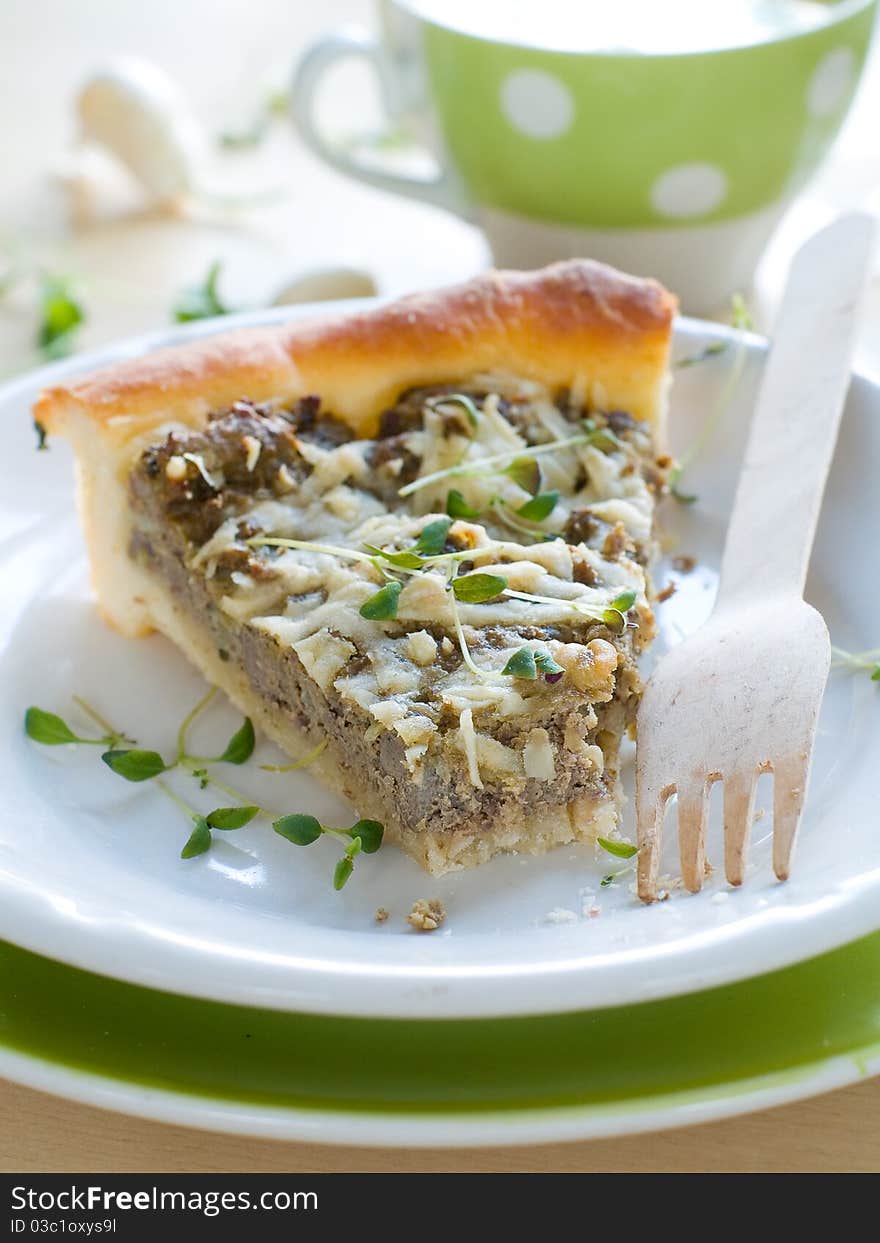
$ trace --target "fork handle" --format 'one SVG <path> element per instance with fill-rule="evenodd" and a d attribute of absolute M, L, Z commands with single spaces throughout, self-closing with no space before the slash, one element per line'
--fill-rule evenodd
<path fill-rule="evenodd" d="M 790 271 L 747 444 L 723 556 L 717 610 L 739 606 L 758 597 L 802 595 L 825 484 L 832 459 L 849 378 L 858 313 L 866 285 L 875 230 L 874 218 L 861 213 L 842 217 L 811 238 L 797 253 Z"/>

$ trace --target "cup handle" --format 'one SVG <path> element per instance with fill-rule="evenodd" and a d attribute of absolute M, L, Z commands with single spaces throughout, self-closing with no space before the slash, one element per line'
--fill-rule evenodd
<path fill-rule="evenodd" d="M 336 62 L 354 57 L 366 59 L 379 79 L 380 87 L 384 87 L 384 68 L 380 43 L 365 32 L 354 29 L 344 29 L 328 35 L 311 46 L 295 69 L 291 85 L 290 108 L 293 119 L 306 145 L 319 157 L 335 169 L 374 187 L 406 196 L 446 209 L 466 218 L 472 218 L 472 212 L 457 178 L 447 169 L 432 178 L 412 177 L 381 170 L 358 159 L 328 140 L 317 124 L 314 106 L 318 85 L 326 70 Z"/>

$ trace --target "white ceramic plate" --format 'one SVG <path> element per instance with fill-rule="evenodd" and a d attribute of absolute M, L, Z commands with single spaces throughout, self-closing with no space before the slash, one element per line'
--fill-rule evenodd
<path fill-rule="evenodd" d="M 0 938 L 93 971 L 176 992 L 279 1009 L 379 1016 L 485 1016 L 596 1008 L 679 994 L 762 973 L 843 943 L 880 926 L 880 846 L 877 839 L 878 689 L 865 675 L 832 674 L 820 727 L 812 786 L 794 876 L 785 886 L 774 883 L 769 866 L 770 814 L 756 822 L 748 884 L 734 893 L 716 872 L 699 897 L 672 888 L 669 900 L 645 908 L 633 897 L 630 873 L 601 888 L 601 878 L 623 866 L 599 850 L 565 847 L 542 859 L 506 857 L 480 869 L 433 880 L 391 848 L 363 860 L 342 895 L 329 885 L 336 852 L 330 842 L 298 850 L 257 824 L 230 835 L 207 856 L 184 863 L 178 857 L 188 826 L 156 789 L 122 783 L 86 748 L 39 748 L 22 734 L 23 711 L 31 702 L 79 721 L 70 696 L 81 694 L 147 746 L 170 751 L 177 722 L 205 688 L 174 649 L 161 638 L 127 642 L 106 629 L 94 612 L 74 509 L 70 453 L 60 442 L 38 455 L 27 411 L 39 387 L 52 380 L 218 326 L 199 325 L 60 364 L 6 387 L 0 394 L 4 452 L 0 468 L 2 570 L 0 776 L 5 801 L 0 834 Z M 873 464 L 880 459 L 880 387 L 859 377 L 853 383 L 812 565 L 808 596 L 828 620 L 834 642 L 852 650 L 877 646 L 878 589 L 872 576 L 880 509 Z M 711 605 L 721 544 L 765 347 L 749 337 L 744 372 L 716 433 L 682 485 L 700 496 L 693 507 L 671 505 L 665 517 L 675 553 L 694 555 L 699 563 L 661 610 L 661 650 L 700 624 Z M 718 401 L 736 359 L 733 338 L 713 325 L 681 320 L 676 329 L 676 356 L 690 355 L 711 339 L 730 339 L 727 351 L 676 374 L 671 424 L 674 448 L 686 448 Z M 306 775 L 265 776 L 251 765 L 235 779 L 265 802 L 342 824 L 351 811 Z M 443 900 L 449 916 L 441 931 L 426 936 L 409 930 L 404 918 L 414 899 L 435 896 Z M 224 740 L 238 719 L 225 705 L 211 711 L 198 729 L 205 748 Z M 234 317 L 237 324 L 289 318 L 291 310 Z M 372 917 L 379 905 L 392 913 L 381 926 Z M 709 858 L 720 858 L 717 823 Z M 270 763 L 275 753 L 265 745 L 257 758 Z M 656 572 L 661 585 L 671 574 L 665 563 Z"/>
<path fill-rule="evenodd" d="M 200 1098 L 72 1069 L 0 1049 L 0 1074 L 14 1082 L 91 1106 L 179 1126 L 287 1141 L 362 1146 L 441 1148 L 529 1145 L 616 1137 L 696 1125 L 776 1107 L 848 1086 L 880 1072 L 880 1059 L 845 1056 L 831 1058 L 793 1074 L 759 1075 L 732 1085 L 712 1085 L 701 1090 L 591 1106 L 561 1106 L 544 1110 L 484 1112 L 474 1116 L 440 1117 L 428 1114 L 307 1111 L 262 1104 L 245 1104 L 217 1097 Z"/>

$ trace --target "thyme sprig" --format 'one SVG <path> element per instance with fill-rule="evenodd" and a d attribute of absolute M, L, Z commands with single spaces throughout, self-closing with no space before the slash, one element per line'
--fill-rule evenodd
<path fill-rule="evenodd" d="M 354 871 L 354 860 L 360 853 L 371 854 L 377 852 L 382 843 L 384 830 L 379 822 L 367 819 L 358 820 L 350 829 L 337 828 L 324 825 L 313 815 L 293 814 L 277 818 L 273 823 L 274 831 L 295 845 L 308 846 L 322 836 L 333 837 L 344 845 L 344 850 L 334 869 L 333 881 L 334 889 L 341 890 Z"/>
<path fill-rule="evenodd" d="M 180 853 L 182 859 L 191 859 L 211 850 L 215 832 L 236 831 L 260 816 L 270 819 L 279 835 L 296 840 L 280 827 L 298 819 L 313 821 L 314 817 L 284 814 L 252 802 L 245 794 L 217 777 L 209 766 L 224 763 L 242 765 L 252 757 L 256 738 L 251 720 L 246 717 L 219 754 L 207 757 L 190 754 L 187 736 L 194 722 L 216 696 L 216 688 L 211 688 L 184 717 L 177 731 L 175 756 L 167 762 L 158 751 L 123 745 L 134 742 L 85 701 L 75 696 L 75 701 L 102 731 L 100 737 L 86 737 L 72 729 L 62 717 L 33 705 L 25 711 L 24 730 L 33 741 L 51 746 L 76 744 L 105 747 L 100 759 L 117 775 L 132 783 L 152 781 L 191 823 L 191 831 Z M 320 832 L 343 841 L 345 850 L 334 871 L 334 888 L 340 889 L 353 872 L 356 853 L 374 853 L 382 843 L 383 828 L 378 822 L 361 820 L 350 831 L 320 827 Z M 195 779 L 202 790 L 211 785 L 232 800 L 234 804 L 216 807 L 204 814 L 179 795 L 163 778 L 176 769 Z M 327 745 L 326 739 L 300 760 L 284 766 L 263 766 L 265 771 L 285 772 L 308 765 Z"/>
<path fill-rule="evenodd" d="M 39 302 L 39 321 L 37 331 L 37 346 L 42 357 L 49 362 L 68 356 L 74 349 L 77 331 L 85 320 L 85 313 L 72 280 L 67 277 L 43 272 L 40 279 Z"/>
<path fill-rule="evenodd" d="M 498 574 L 476 573 L 453 577 L 456 562 L 473 560 L 475 553 L 490 553 L 497 540 L 481 547 L 424 554 L 417 549 L 438 547 L 441 536 L 445 540 L 453 520 L 447 516 L 428 523 L 412 547 L 404 550 L 385 549 L 366 544 L 364 550 L 274 536 L 254 536 L 244 542 L 251 547 L 280 547 L 334 556 L 372 566 L 385 580 L 384 584 L 360 606 L 360 615 L 369 620 L 392 620 L 396 618 L 403 584 L 397 575 L 409 576 L 436 569 L 444 573 L 446 594 L 465 603 L 482 603 L 502 596 L 520 601 L 568 608 L 583 616 L 606 625 L 616 634 L 622 633 L 628 623 L 625 615 L 635 602 L 636 592 L 623 592 L 606 604 L 539 595 L 509 588 L 506 576 Z"/>
<path fill-rule="evenodd" d="M 185 287 L 180 293 L 172 309 L 172 315 L 175 322 L 185 323 L 203 319 L 222 316 L 232 313 L 233 308 L 224 303 L 220 296 L 218 286 L 222 268 L 221 261 L 215 260 L 208 270 L 201 284 Z"/>
<path fill-rule="evenodd" d="M 417 478 L 398 490 L 398 496 L 405 498 L 424 488 L 448 478 L 483 477 L 513 470 L 517 483 L 528 482 L 530 486 L 524 489 L 534 495 L 540 490 L 540 471 L 535 469 L 539 464 L 533 459 L 567 449 L 589 445 L 600 447 L 613 441 L 620 443 L 609 429 L 585 426 L 585 430 L 580 433 L 541 444 L 519 447 L 469 461 L 464 461 Z"/>
<path fill-rule="evenodd" d="M 599 837 L 596 842 L 598 846 L 615 858 L 624 860 L 631 864 L 638 854 L 639 848 L 631 843 Z M 628 866 L 605 875 L 600 882 L 600 887 L 610 887 L 617 878 L 626 874 L 632 869 Z"/>
<path fill-rule="evenodd" d="M 726 351 L 728 345 L 728 341 L 714 341 L 693 354 L 680 359 L 673 365 L 677 369 L 686 369 L 699 364 Z"/>
<path fill-rule="evenodd" d="M 511 656 L 502 671 L 502 675 L 528 680 L 536 680 L 540 673 L 546 682 L 552 684 L 560 680 L 564 674 L 564 670 L 547 651 L 524 646 Z"/>
<path fill-rule="evenodd" d="M 440 411 L 443 406 L 450 406 L 457 407 L 463 411 L 471 428 L 475 431 L 479 426 L 481 414 L 473 398 L 466 394 L 460 393 L 452 393 L 450 394 L 441 394 L 429 397 L 425 404 L 429 409 Z"/>
<path fill-rule="evenodd" d="M 832 667 L 845 668 L 850 670 L 869 673 L 872 681 L 880 682 L 880 648 L 856 653 L 851 653 L 839 647 L 832 646 Z"/>
<path fill-rule="evenodd" d="M 446 512 L 451 518 L 472 521 L 478 520 L 490 511 L 494 511 L 502 523 L 520 534 L 526 535 L 536 542 L 546 541 L 563 537 L 557 532 L 546 533 L 538 524 L 550 516 L 558 501 L 560 494 L 556 489 L 537 493 L 521 506 L 513 507 L 502 497 L 493 494 L 485 508 L 481 510 L 471 506 L 459 490 L 450 488 L 446 501 Z"/>

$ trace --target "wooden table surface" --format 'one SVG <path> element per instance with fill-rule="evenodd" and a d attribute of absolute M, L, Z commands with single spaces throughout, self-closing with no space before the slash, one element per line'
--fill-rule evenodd
<path fill-rule="evenodd" d="M 105 170 L 71 196 L 54 177 L 73 132 L 71 95 L 89 68 L 119 51 L 149 54 L 184 81 L 202 121 L 215 127 L 246 121 L 269 82 L 282 81 L 299 48 L 340 20 L 370 20 L 369 0 L 326 0 L 316 9 L 279 0 L 189 0 L 185 7 L 170 0 L 94 0 L 86 7 L 52 0 L 0 7 L 0 46 L 12 50 L 0 79 L 0 114 L 7 118 L 0 140 L 0 235 L 51 267 L 78 276 L 89 315 L 81 338 L 84 347 L 168 325 L 170 304 L 182 286 L 200 279 L 213 259 L 223 259 L 223 293 L 233 306 L 263 305 L 279 282 L 304 270 L 341 263 L 369 270 L 384 293 L 465 277 L 487 263 L 486 249 L 478 232 L 440 212 L 356 186 L 315 163 L 282 123 L 256 155 L 228 157 L 219 173 L 283 192 L 236 216 L 203 208 L 182 218 L 156 213 Z M 77 1172 L 570 1171 L 868 1171 L 880 1168 L 880 1080 L 765 1113 L 651 1136 L 526 1148 L 443 1151 L 359 1149 L 276 1143 L 177 1128 L 101 1112 L 0 1081 L 0 1170 Z M 769 322 L 788 258 L 800 239 L 837 209 L 878 196 L 880 162 L 875 122 L 880 104 L 880 63 L 876 54 L 858 105 L 832 158 L 810 191 L 795 207 L 762 264 L 751 297 L 759 324 Z M 33 351 L 34 308 L 26 293 L 0 301 L 0 375 L 27 366 Z M 875 274 L 858 364 L 880 373 L 880 280 Z M 343 126 L 364 83 L 355 76 L 336 96 L 330 112 Z M 198 72 L 193 72 L 192 46 L 200 47 Z"/>
<path fill-rule="evenodd" d="M 196 1131 L 110 1114 L 0 1082 L 0 1170 L 7 1172 L 148 1173 L 499 1172 L 876 1172 L 880 1166 L 880 1078 L 826 1095 L 769 1111 L 690 1128 L 618 1139 L 526 1147 L 455 1150 L 377 1149 L 282 1143 Z"/>

